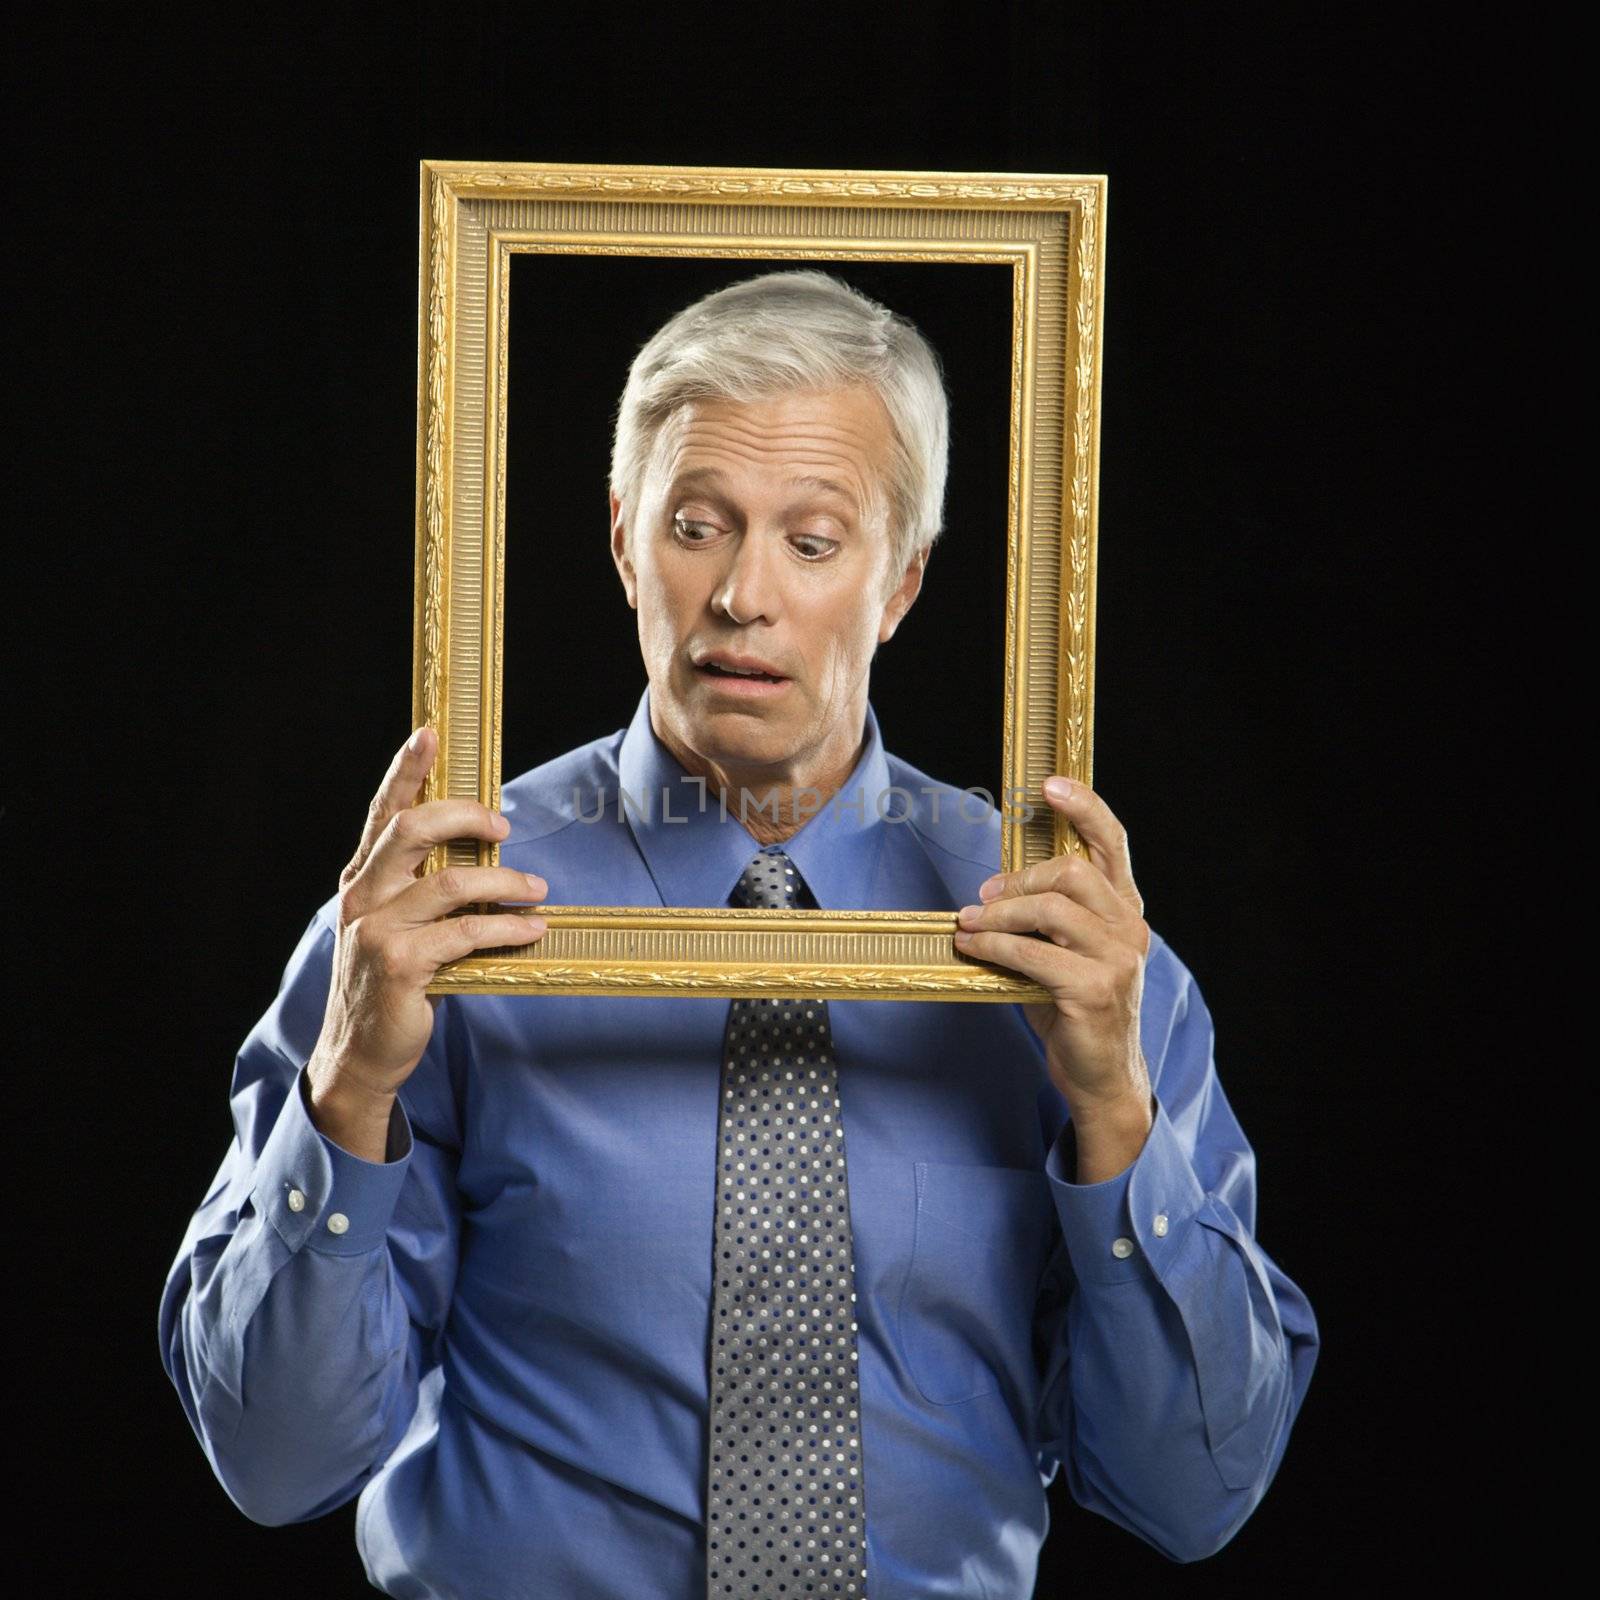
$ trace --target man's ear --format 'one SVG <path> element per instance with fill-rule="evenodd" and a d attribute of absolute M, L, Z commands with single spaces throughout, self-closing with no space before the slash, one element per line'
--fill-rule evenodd
<path fill-rule="evenodd" d="M 630 608 L 637 609 L 637 578 L 633 562 L 626 549 L 627 540 L 622 505 L 619 498 L 614 491 L 608 491 L 611 533 L 610 538 L 611 553 L 623 584 Z"/>
<path fill-rule="evenodd" d="M 880 626 L 878 640 L 879 644 L 888 643 L 919 594 L 930 550 L 926 546 L 911 559 L 898 586 L 888 599 Z"/>

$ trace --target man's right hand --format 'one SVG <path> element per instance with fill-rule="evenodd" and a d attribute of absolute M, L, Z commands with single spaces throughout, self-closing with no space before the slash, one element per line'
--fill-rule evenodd
<path fill-rule="evenodd" d="M 427 727 L 418 729 L 396 755 L 375 797 L 357 850 L 341 876 L 332 976 L 323 1028 L 307 1068 L 311 1120 L 329 1138 L 365 1160 L 385 1161 L 389 1126 L 397 1091 L 415 1068 L 431 1037 L 436 1001 L 424 992 L 440 965 L 478 949 L 526 944 L 541 938 L 548 924 L 537 916 L 511 913 L 448 915 L 471 903 L 540 901 L 549 892 L 545 879 L 503 867 L 451 867 L 419 879 L 417 871 L 434 845 L 459 838 L 501 840 L 510 829 L 503 816 L 474 801 L 458 798 L 413 804 L 436 755 L 437 734 Z"/>

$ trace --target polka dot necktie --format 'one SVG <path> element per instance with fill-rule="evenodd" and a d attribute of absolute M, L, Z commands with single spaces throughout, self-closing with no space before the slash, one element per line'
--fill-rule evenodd
<path fill-rule="evenodd" d="M 711 1600 L 805 1600 L 806 1596 L 866 1597 L 865 1480 L 857 1371 L 854 1271 L 843 1129 L 827 1003 L 818 1000 L 736 999 L 730 1002 L 721 1079 L 711 1338 L 707 1593 Z M 733 905 L 779 909 L 807 905 L 811 898 L 796 868 L 783 851 L 769 847 L 751 860 L 729 900 Z"/>

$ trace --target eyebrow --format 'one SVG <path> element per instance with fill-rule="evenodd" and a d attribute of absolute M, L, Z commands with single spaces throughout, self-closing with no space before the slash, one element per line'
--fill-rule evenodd
<path fill-rule="evenodd" d="M 835 480 L 815 475 L 801 475 L 785 480 L 785 488 L 807 488 L 834 495 L 854 508 L 856 499 L 849 490 Z M 683 472 L 673 480 L 672 489 L 680 491 L 701 483 L 715 485 L 724 482 L 724 473 L 717 467 L 702 467 Z"/>

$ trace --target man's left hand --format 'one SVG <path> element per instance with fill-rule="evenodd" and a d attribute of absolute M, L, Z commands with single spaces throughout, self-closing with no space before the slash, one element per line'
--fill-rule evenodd
<path fill-rule="evenodd" d="M 1064 854 L 1009 874 L 996 874 L 978 888 L 984 904 L 961 908 L 956 944 L 963 953 L 1016 970 L 1051 991 L 1052 1000 L 1022 1007 L 1045 1046 L 1049 1075 L 1067 1101 L 1077 1135 L 1080 1182 L 1100 1180 L 1083 1172 L 1091 1144 L 1102 1152 L 1088 1165 L 1119 1171 L 1138 1153 L 1151 1126 L 1151 1086 L 1138 1032 L 1144 968 L 1151 937 L 1132 872 L 1127 833 L 1105 802 L 1083 783 L 1051 777 L 1043 790 L 1049 805 L 1069 819 L 1087 848 L 1087 856 Z"/>

